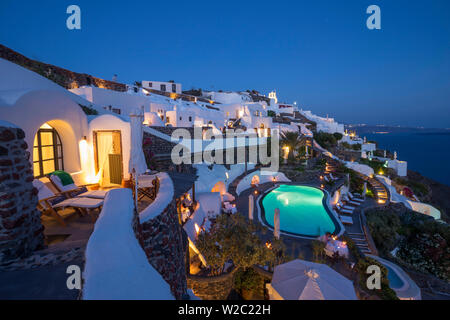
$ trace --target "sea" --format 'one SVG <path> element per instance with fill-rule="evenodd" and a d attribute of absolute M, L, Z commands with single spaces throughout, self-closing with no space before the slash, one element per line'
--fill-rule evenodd
<path fill-rule="evenodd" d="M 378 149 L 382 150 L 386 149 L 392 152 L 397 151 L 398 159 L 403 160 L 408 162 L 408 169 L 418 172 L 422 175 L 447 185 L 450 185 L 450 132 L 423 133 L 413 132 L 402 132 L 400 133 L 364 133 L 359 136 L 366 136 L 367 140 L 373 140 L 378 142 Z"/>

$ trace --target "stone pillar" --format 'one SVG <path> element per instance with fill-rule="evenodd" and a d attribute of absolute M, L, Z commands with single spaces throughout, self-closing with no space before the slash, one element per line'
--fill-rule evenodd
<path fill-rule="evenodd" d="M 27 150 L 27 145 L 24 141 L 25 134 L 21 128 L 0 126 L 0 265 L 10 260 L 28 256 L 35 250 L 43 248 L 44 244 L 43 227 L 41 223 L 40 214 L 36 207 L 38 202 L 37 191 L 33 186 L 33 172 L 29 160 L 30 154 Z"/>

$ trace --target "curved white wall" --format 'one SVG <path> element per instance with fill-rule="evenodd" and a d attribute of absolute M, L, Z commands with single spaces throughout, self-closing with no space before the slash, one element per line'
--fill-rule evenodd
<path fill-rule="evenodd" d="M 33 146 L 34 138 L 39 128 L 46 122 L 57 130 L 60 136 L 63 145 L 64 167 L 67 172 L 73 173 L 81 170 L 79 143 L 88 132 L 87 117 L 77 103 L 70 99 L 64 92 L 53 90 L 36 90 L 34 91 L 29 91 L 22 96 L 11 106 L 4 106 L 0 107 L 0 118 L 8 121 L 23 129 L 25 133 L 25 140 L 28 145 L 28 150 L 31 154 L 31 162 L 33 154 L 32 150 Z"/>

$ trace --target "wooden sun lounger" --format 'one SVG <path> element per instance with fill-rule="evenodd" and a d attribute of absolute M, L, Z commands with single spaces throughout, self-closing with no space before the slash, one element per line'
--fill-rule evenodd
<path fill-rule="evenodd" d="M 53 190 L 43 182 L 38 180 L 33 181 L 33 183 L 38 190 L 38 196 L 39 198 L 37 207 L 43 214 L 52 216 L 61 224 L 65 226 L 66 224 L 62 216 L 58 213 L 58 209 L 62 209 L 71 207 L 81 214 L 86 213 L 90 214 L 91 210 L 96 209 L 100 211 L 103 204 L 103 199 L 97 199 L 82 197 L 70 197 L 70 190 L 64 192 L 58 193 Z M 91 217 L 94 221 L 92 214 Z"/>
<path fill-rule="evenodd" d="M 57 194 L 51 197 L 39 200 L 38 205 L 38 209 L 44 214 L 53 216 L 58 222 L 64 226 L 67 226 L 63 218 L 57 211 L 59 209 L 69 208 L 73 208 L 80 212 L 84 212 L 90 215 L 92 209 L 97 209 L 100 211 L 103 204 L 103 199 L 97 199 L 81 197 L 71 198 L 60 201 L 57 200 L 62 194 Z M 53 200 L 56 200 L 59 202 L 52 204 Z M 94 220 L 93 216 L 90 217 Z"/>

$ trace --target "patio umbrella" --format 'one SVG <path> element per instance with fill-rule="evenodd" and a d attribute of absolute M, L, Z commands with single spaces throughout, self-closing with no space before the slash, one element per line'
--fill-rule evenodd
<path fill-rule="evenodd" d="M 268 286 L 269 294 L 271 300 L 358 300 L 352 282 L 326 265 L 297 259 L 275 267 L 271 283 Z"/>
<path fill-rule="evenodd" d="M 249 220 L 253 220 L 254 203 L 254 199 L 252 194 L 250 194 L 249 197 Z"/>
<path fill-rule="evenodd" d="M 141 110 L 135 109 L 130 115 L 131 137 L 131 145 L 129 167 L 130 174 L 134 168 L 137 176 L 145 172 L 147 168 L 145 157 L 143 151 L 143 127 L 142 129 L 143 115 Z"/>
<path fill-rule="evenodd" d="M 279 239 L 280 237 L 280 211 L 277 207 L 274 212 L 274 234 L 275 238 Z"/>

